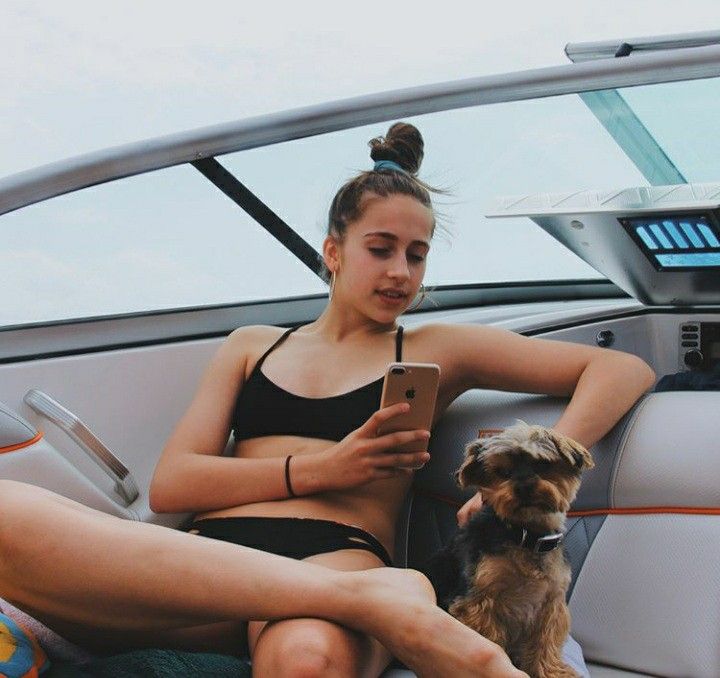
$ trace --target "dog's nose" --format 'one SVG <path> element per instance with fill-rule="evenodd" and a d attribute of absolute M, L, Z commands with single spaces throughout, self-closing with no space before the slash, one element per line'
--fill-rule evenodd
<path fill-rule="evenodd" d="M 523 500 L 530 499 L 536 487 L 536 482 L 534 477 L 522 479 L 515 483 L 515 491 L 518 497 Z"/>
<path fill-rule="evenodd" d="M 516 482 L 521 483 L 530 482 L 534 483 L 538 479 L 538 475 L 536 473 L 532 468 L 525 466 L 517 469 L 513 474 L 513 478 Z"/>

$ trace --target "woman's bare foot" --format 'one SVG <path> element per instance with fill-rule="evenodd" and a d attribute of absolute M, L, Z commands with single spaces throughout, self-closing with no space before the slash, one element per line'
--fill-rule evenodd
<path fill-rule="evenodd" d="M 385 568 L 352 573 L 348 578 L 348 583 L 360 596 L 363 606 L 362 615 L 363 631 L 378 638 L 389 650 L 422 678 L 519 678 L 528 676 L 514 667 L 502 648 L 462 624 L 435 605 L 433 588 L 427 579 L 417 571 Z"/>

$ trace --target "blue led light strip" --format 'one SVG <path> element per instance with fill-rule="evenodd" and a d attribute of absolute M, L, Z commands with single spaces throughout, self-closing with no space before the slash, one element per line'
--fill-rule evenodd
<path fill-rule="evenodd" d="M 632 218 L 625 222 L 635 233 L 639 245 L 649 258 L 662 268 L 677 270 L 684 268 L 720 268 L 720 236 L 715 225 L 708 223 L 705 216 L 681 216 L 676 217 Z"/>
<path fill-rule="evenodd" d="M 670 250 L 675 249 L 673 245 L 670 241 L 661 227 L 657 223 L 653 223 L 649 225 L 649 227 L 653 234 L 659 242 L 661 247 L 664 249 Z"/>
<path fill-rule="evenodd" d="M 704 248 L 704 244 L 697 234 L 693 227 L 690 223 L 685 222 L 681 222 L 680 226 L 688 237 L 690 241 L 695 248 Z"/>
<path fill-rule="evenodd" d="M 686 240 L 680 233 L 678 229 L 672 221 L 666 220 L 663 221 L 663 225 L 670 234 L 673 239 L 678 246 L 683 249 L 687 249 L 689 246 Z"/>
<path fill-rule="evenodd" d="M 652 238 L 644 226 L 640 226 L 636 228 L 636 232 L 640 237 L 648 248 L 654 250 L 658 249 L 658 246 Z"/>
<path fill-rule="evenodd" d="M 710 228 L 705 224 L 699 223 L 697 226 L 708 243 L 710 247 L 716 248 L 720 248 L 720 243 Z"/>

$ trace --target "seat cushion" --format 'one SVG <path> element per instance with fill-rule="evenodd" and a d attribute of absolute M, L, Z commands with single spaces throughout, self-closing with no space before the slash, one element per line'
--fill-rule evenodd
<path fill-rule="evenodd" d="M 46 671 L 50 666 L 47 657 L 30 630 L 19 624 L 7 615 L 0 613 L 0 675 L 9 678 L 23 678 L 27 676 L 36 676 Z"/>
<path fill-rule="evenodd" d="M 649 677 L 650 674 L 635 673 L 612 667 L 604 666 L 593 664 L 588 664 L 588 668 L 590 673 L 591 678 L 640 678 Z"/>
<path fill-rule="evenodd" d="M 44 678 L 135 678 L 139 676 L 151 676 L 155 678 L 179 678 L 183 676 L 203 676 L 217 678 L 251 678 L 251 669 L 247 662 L 231 656 L 208 653 L 200 653 L 155 649 L 145 649 L 106 657 L 100 657 L 86 664 L 79 666 L 75 663 L 59 662 L 54 664 L 52 669 Z"/>

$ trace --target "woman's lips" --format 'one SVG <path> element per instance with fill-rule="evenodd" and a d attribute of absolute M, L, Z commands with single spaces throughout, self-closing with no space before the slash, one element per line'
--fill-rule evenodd
<path fill-rule="evenodd" d="M 392 290 L 378 290 L 377 293 L 381 300 L 386 303 L 392 305 L 399 305 L 405 302 L 407 295 L 403 292 Z"/>

